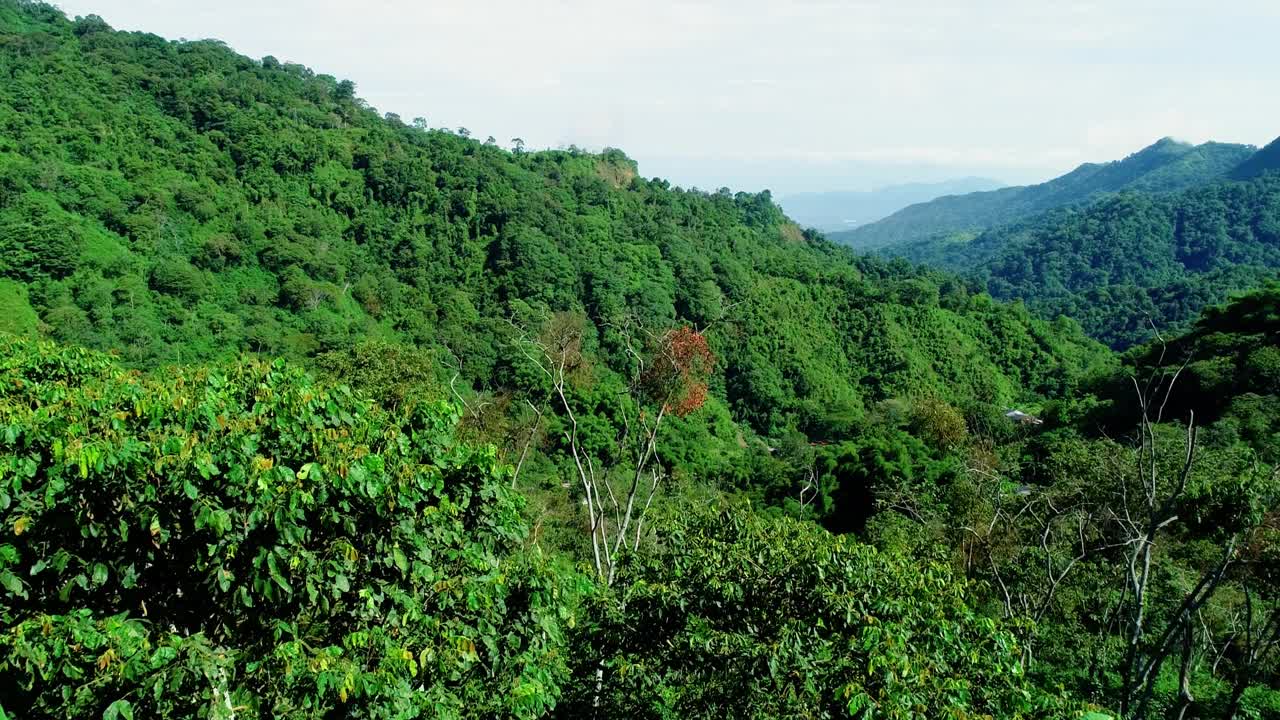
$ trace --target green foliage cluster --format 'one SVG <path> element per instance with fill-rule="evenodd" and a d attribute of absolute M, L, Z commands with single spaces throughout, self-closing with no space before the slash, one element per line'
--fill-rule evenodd
<path fill-rule="evenodd" d="M 622 592 L 601 611 L 582 674 L 600 665 L 615 679 L 601 692 L 587 685 L 566 700 L 567 715 L 642 718 L 776 718 L 1069 717 L 1064 706 L 1026 686 L 1014 636 L 971 608 L 973 591 L 946 564 L 897 557 L 793 519 L 766 519 L 743 508 L 702 508 L 662 520 L 664 542 L 653 552 L 638 556 L 621 571 Z"/>
<path fill-rule="evenodd" d="M 447 404 L 424 404 L 405 414 L 386 414 L 344 387 L 317 386 L 303 372 L 283 364 L 248 361 L 145 378 L 121 369 L 99 354 L 7 339 L 0 347 L 0 643 L 0 680 L 4 709 L 18 717 L 322 717 L 341 709 L 357 717 L 542 716 L 555 704 L 569 669 L 563 650 L 583 581 L 523 547 L 527 531 L 493 448 L 459 444 L 453 436 L 457 415 Z"/>

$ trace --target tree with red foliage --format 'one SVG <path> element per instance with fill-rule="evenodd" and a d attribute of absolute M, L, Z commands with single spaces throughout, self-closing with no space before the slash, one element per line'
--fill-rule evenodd
<path fill-rule="evenodd" d="M 665 333 L 658 338 L 652 356 L 651 363 L 642 376 L 643 385 L 649 396 L 660 405 L 665 413 L 683 418 L 701 408 L 706 401 L 708 390 L 708 378 L 714 365 L 715 359 L 704 335 L 690 327 L 686 326 Z"/>

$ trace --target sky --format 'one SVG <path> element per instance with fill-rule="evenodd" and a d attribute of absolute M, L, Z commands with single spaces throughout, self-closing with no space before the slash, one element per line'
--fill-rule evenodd
<path fill-rule="evenodd" d="M 807 191 L 867 189 L 897 183 L 983 175 L 1011 183 L 1042 181 L 1082 163 L 1119 159 L 1166 135 L 1198 143 L 1209 139 L 1262 145 L 1280 135 L 1280 3 L 1273 0 L 964 0 L 217 0 L 54 0 L 69 16 L 96 14 L 118 29 L 143 30 L 171 38 L 217 38 L 249 57 L 275 56 L 356 83 L 358 94 L 380 111 L 425 118 L 431 127 L 467 127 L 474 137 L 521 138 L 531 147 L 620 147 L 640 163 L 640 173 L 703 189 L 772 190 L 778 195 Z"/>

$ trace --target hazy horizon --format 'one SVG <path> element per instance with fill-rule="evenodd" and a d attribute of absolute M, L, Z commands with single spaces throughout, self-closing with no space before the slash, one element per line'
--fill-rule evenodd
<path fill-rule="evenodd" d="M 78 0 L 55 3 L 70 15 L 98 14 L 114 27 L 176 38 L 217 38 L 249 57 L 273 56 L 357 83 L 358 94 L 380 111 L 425 118 L 432 127 L 469 127 L 474 137 L 494 136 L 505 146 L 517 135 L 533 147 L 620 147 L 639 162 L 642 173 L 685 186 L 772 189 L 778 196 L 980 176 L 1014 184 L 1041 181 L 1084 163 L 1119 159 L 1165 136 L 1263 145 L 1280 133 L 1280 95 L 1272 92 L 1274 63 L 1266 48 L 1280 32 L 1280 5 L 1249 0 L 1204 7 L 1192 2 L 1057 3 L 986 0 L 963 10 L 920 0 L 893 3 L 828 0 L 788 3 L 662 1 L 640 6 L 572 0 L 536 4 L 497 0 L 422 5 L 384 0 L 352 5 L 334 0 L 212 3 L 189 0 Z"/>

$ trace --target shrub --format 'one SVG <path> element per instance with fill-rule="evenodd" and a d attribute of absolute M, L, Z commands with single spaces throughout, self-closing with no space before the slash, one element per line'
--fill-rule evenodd
<path fill-rule="evenodd" d="M 0 375 L 0 626 L 0 686 L 21 690 L 3 696 L 4 709 L 21 717 L 316 717 L 337 713 L 358 717 L 538 716 L 554 705 L 567 672 L 561 640 L 574 615 L 576 579 L 519 550 L 527 531 L 492 447 L 474 448 L 454 441 L 455 410 L 445 403 L 418 404 L 411 415 L 389 415 L 343 387 L 324 387 L 288 364 L 247 361 L 212 368 L 168 371 L 155 380 L 124 371 L 99 354 L 4 339 Z"/>

